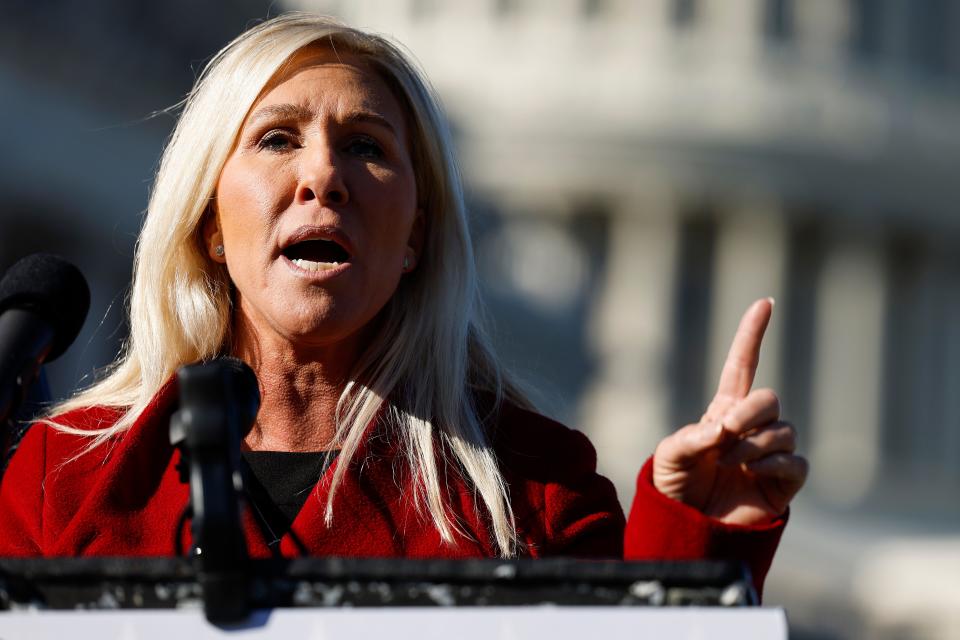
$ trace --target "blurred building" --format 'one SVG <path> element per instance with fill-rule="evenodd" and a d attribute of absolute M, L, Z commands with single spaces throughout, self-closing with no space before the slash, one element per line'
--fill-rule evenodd
<path fill-rule="evenodd" d="M 797 424 L 813 469 L 771 577 L 767 601 L 787 605 L 795 636 L 904 637 L 911 634 L 950 637 L 960 634 L 960 256 L 955 249 L 960 233 L 960 4 L 948 1 L 732 0 L 505 0 L 372 2 L 299 0 L 290 5 L 342 15 L 348 22 L 393 35 L 417 55 L 446 102 L 479 218 L 478 252 L 502 349 L 520 375 L 540 390 L 546 410 L 587 432 L 597 446 L 602 469 L 615 480 L 626 507 L 637 468 L 665 433 L 698 419 L 713 393 L 719 369 L 741 313 L 753 299 L 776 296 L 775 319 L 765 342 L 758 384 L 780 390 L 786 415 Z"/>
<path fill-rule="evenodd" d="M 419 59 L 446 102 L 470 189 L 480 264 L 500 348 L 547 412 L 589 434 L 628 508 L 635 471 L 665 433 L 700 418 L 741 313 L 753 299 L 771 294 L 778 300 L 757 383 L 777 389 L 813 466 L 810 485 L 799 499 L 768 584 L 767 603 L 787 607 L 794 637 L 960 637 L 960 384 L 960 174 L 960 3 L 938 0 L 289 0 L 272 8 L 318 10 L 397 38 Z M 22 8 L 0 27 L 0 111 L 10 123 L 13 143 L 0 158 L 0 260 L 56 242 L 72 251 L 96 285 L 92 317 L 121 300 L 149 177 L 171 119 L 131 123 L 177 99 L 189 86 L 188 63 L 207 57 L 267 6 L 252 2 L 225 11 L 182 6 L 133 10 L 117 0 L 100 12 L 60 7 L 61 31 L 40 28 L 42 10 Z M 118 315 L 57 373 L 67 389 L 93 363 L 108 363 L 123 336 Z"/>

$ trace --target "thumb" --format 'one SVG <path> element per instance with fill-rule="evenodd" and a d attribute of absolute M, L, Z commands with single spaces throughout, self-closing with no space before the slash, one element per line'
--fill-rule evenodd
<path fill-rule="evenodd" d="M 681 468 L 689 466 L 707 452 L 716 447 L 724 441 L 725 431 L 721 422 L 706 420 L 699 423 L 685 426 L 673 434 L 663 439 L 656 448 L 655 457 L 660 464 Z"/>

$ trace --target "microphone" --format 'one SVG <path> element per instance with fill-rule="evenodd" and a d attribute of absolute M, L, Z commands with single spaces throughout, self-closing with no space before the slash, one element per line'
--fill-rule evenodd
<path fill-rule="evenodd" d="M 77 267 L 58 256 L 39 253 L 23 258 L 8 269 L 0 283 L 0 424 L 14 416 L 43 364 L 60 356 L 77 337 L 89 310 L 90 296 L 87 282 Z"/>
<path fill-rule="evenodd" d="M 177 468 L 182 482 L 190 482 L 190 501 L 175 534 L 175 547 L 180 555 L 180 528 L 190 516 L 194 551 L 199 563 L 199 580 L 203 589 L 205 616 L 212 622 L 235 622 L 244 618 L 247 611 L 247 581 L 245 575 L 248 558 L 246 542 L 242 528 L 240 499 L 243 488 L 241 472 L 241 442 L 253 426 L 260 404 L 259 384 L 253 370 L 238 358 L 224 357 L 208 362 L 184 366 L 177 371 L 180 408 L 170 418 L 170 441 L 182 454 Z"/>

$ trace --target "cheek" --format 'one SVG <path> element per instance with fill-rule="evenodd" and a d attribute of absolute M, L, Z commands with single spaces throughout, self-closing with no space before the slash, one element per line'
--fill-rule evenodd
<path fill-rule="evenodd" d="M 374 171 L 366 193 L 375 195 L 369 206 L 377 215 L 375 230 L 378 236 L 378 244 L 384 249 L 402 252 L 406 248 L 416 216 L 417 207 L 416 200 L 416 190 L 412 175 L 408 176 L 391 173 L 378 176 Z"/>
<path fill-rule="evenodd" d="M 375 240 L 378 268 L 390 277 L 399 273 L 399 269 L 408 247 L 411 225 L 404 212 L 398 212 L 396 217 L 385 219 L 377 227 Z"/>
<path fill-rule="evenodd" d="M 237 235 L 257 221 L 269 222 L 283 206 L 286 180 L 282 171 L 255 166 L 235 158 L 228 162 L 221 175 L 217 188 L 217 206 L 225 239 Z"/>

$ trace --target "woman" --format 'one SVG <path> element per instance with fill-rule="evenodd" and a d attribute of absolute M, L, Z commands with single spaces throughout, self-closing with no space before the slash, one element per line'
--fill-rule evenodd
<path fill-rule="evenodd" d="M 749 391 L 773 301 L 759 300 L 745 314 L 715 398 L 701 421 L 666 438 L 641 473 L 630 519 L 626 524 L 610 482 L 596 474 L 594 450 L 583 436 L 532 412 L 522 394 L 505 378 L 477 322 L 477 288 L 460 182 L 443 116 L 422 77 L 395 45 L 317 16 L 290 14 L 263 23 L 233 41 L 210 62 L 190 96 L 161 162 L 138 247 L 131 299 L 129 344 L 108 377 L 52 411 L 53 418 L 29 431 L 0 486 L 0 555 L 166 555 L 175 549 L 175 525 L 186 503 L 187 488 L 179 483 L 166 429 L 177 399 L 172 374 L 182 365 L 230 353 L 250 362 L 261 382 L 262 408 L 243 448 L 257 482 L 245 523 L 251 553 L 436 556 L 737 557 L 749 562 L 760 587 L 782 529 L 788 504 L 805 479 L 806 463 L 794 454 L 794 429 L 779 420 L 778 400 L 770 390 Z"/>

